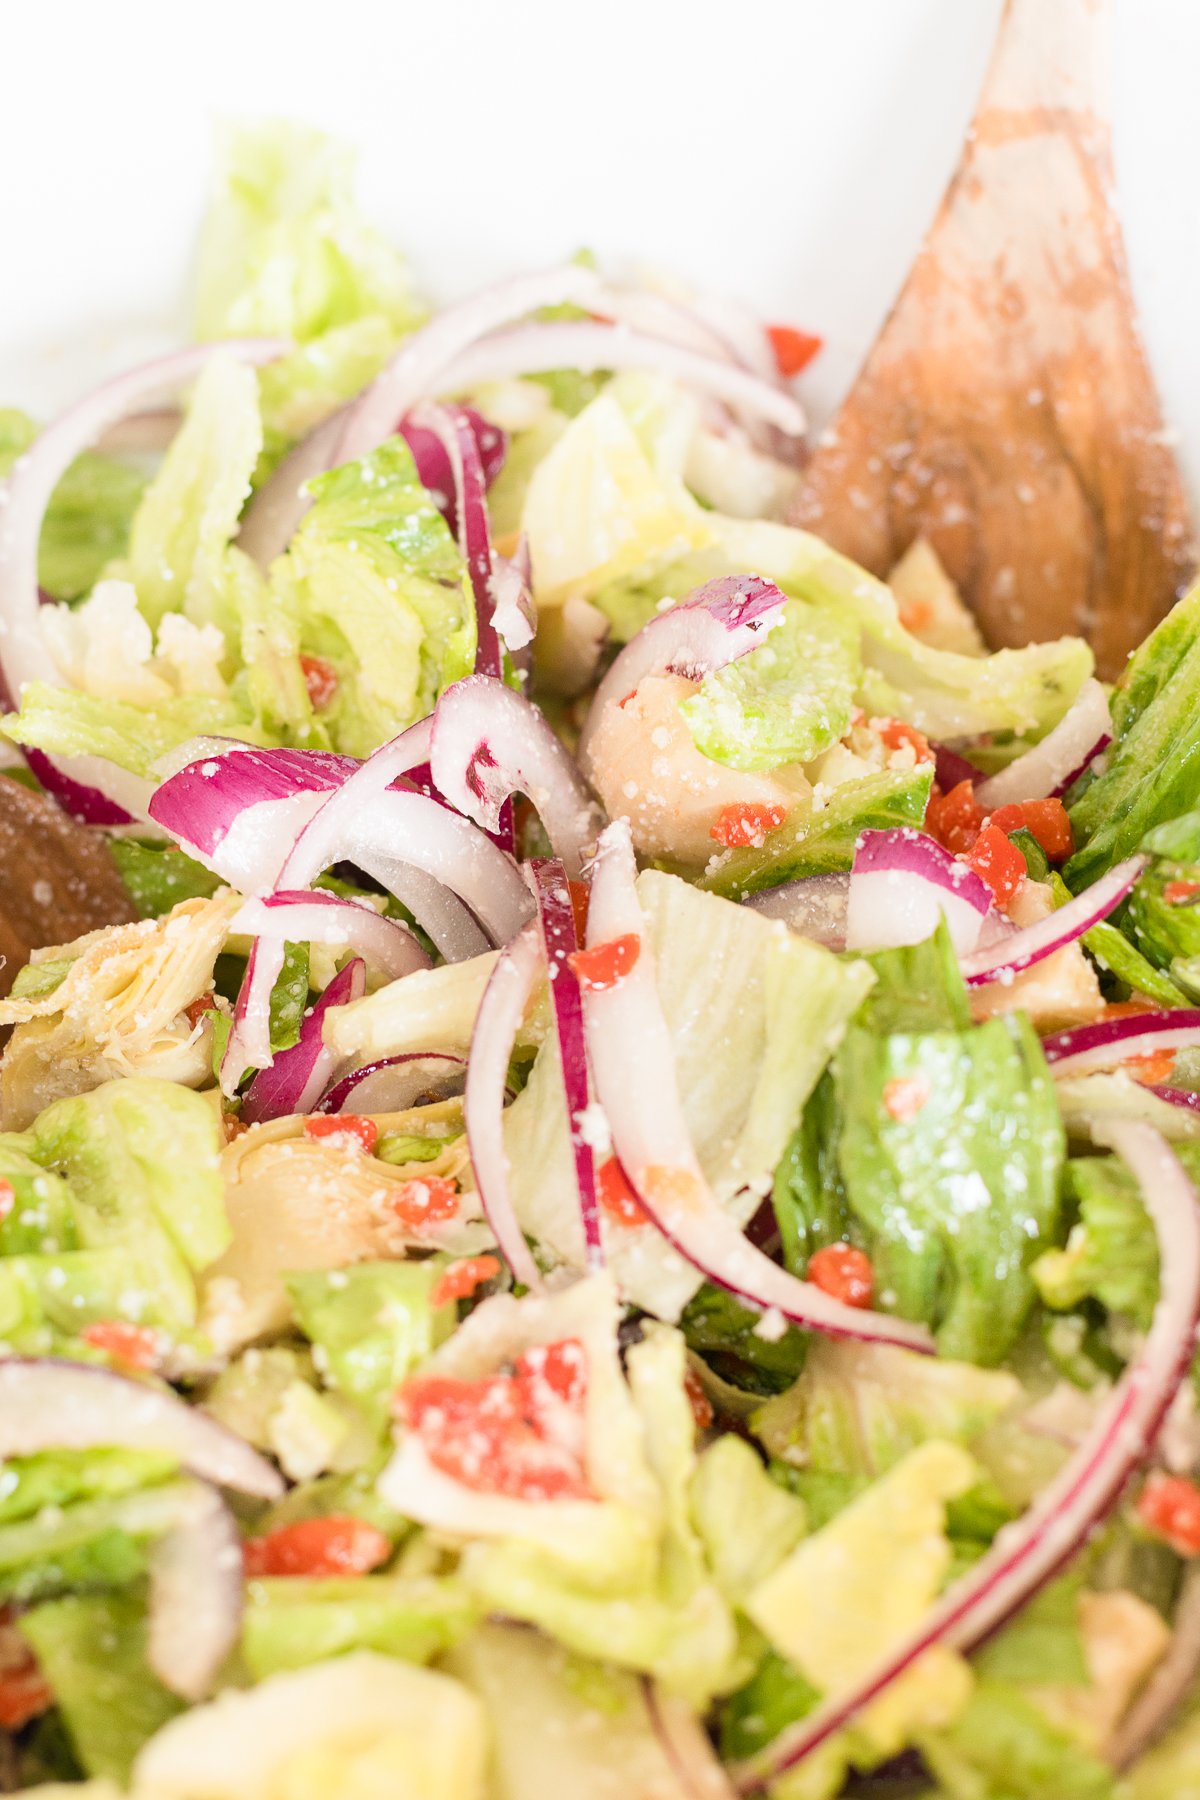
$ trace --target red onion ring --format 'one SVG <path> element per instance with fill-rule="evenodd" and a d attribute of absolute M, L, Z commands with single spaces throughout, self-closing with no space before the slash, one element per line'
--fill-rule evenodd
<path fill-rule="evenodd" d="M 652 1679 L 643 1676 L 641 1680 L 643 1695 L 652 1727 L 682 1794 L 689 1800 L 736 1800 L 736 1792 L 717 1758 L 702 1722 L 688 1704 L 675 1696 L 661 1694 Z"/>
<path fill-rule="evenodd" d="M 316 426 L 290 450 L 251 500 L 241 521 L 237 545 L 265 571 L 278 556 L 285 552 L 296 529 L 312 502 L 305 491 L 308 482 L 334 465 L 337 448 L 345 423 L 347 407 L 340 408 Z"/>
<path fill-rule="evenodd" d="M 806 877 L 749 895 L 741 904 L 769 918 L 781 919 L 800 935 L 837 951 L 845 950 L 850 877 L 847 871 Z"/>
<path fill-rule="evenodd" d="M 1176 1088 L 1166 1085 L 1151 1084 L 1147 1090 L 1160 1099 L 1177 1106 L 1194 1111 L 1200 1112 L 1200 1093 L 1190 1090 Z"/>
<path fill-rule="evenodd" d="M 49 1450 L 117 1447 L 170 1454 L 193 1474 L 216 1485 L 268 1500 L 280 1498 L 285 1483 L 271 1464 L 240 1437 L 173 1394 L 97 1366 L 61 1360 L 14 1358 L 0 1360 L 0 1460 Z"/>
<path fill-rule="evenodd" d="M 602 819 L 568 751 L 534 705 L 496 679 L 478 675 L 455 682 L 443 695 L 434 714 L 430 760 L 434 784 L 449 803 L 485 830 L 496 831 L 505 803 L 517 792 L 527 795 L 538 814 L 556 853 L 573 879 L 581 874 L 584 857 L 594 842 Z"/>
<path fill-rule="evenodd" d="M 303 1019 L 298 1043 L 275 1055 L 270 1068 L 259 1070 L 242 1101 L 241 1118 L 247 1125 L 277 1118 L 306 1114 L 313 1110 L 330 1080 L 337 1060 L 323 1042 L 324 1019 L 329 1010 L 361 998 L 365 990 L 365 963 L 357 957 L 338 973 Z"/>
<path fill-rule="evenodd" d="M 426 404 L 412 410 L 411 426 L 429 434 L 438 445 L 449 466 L 452 483 L 448 501 L 456 514 L 458 545 L 468 572 L 475 603 L 477 639 L 475 673 L 501 678 L 503 671 L 503 655 L 494 620 L 493 557 L 486 501 L 486 481 L 477 442 L 465 409 Z"/>
<path fill-rule="evenodd" d="M 530 866 L 536 895 L 540 936 L 547 969 L 585 1249 L 586 1266 L 592 1270 L 604 1267 L 594 1152 L 582 1135 L 578 1122 L 589 1103 L 588 1070 L 581 987 L 568 959 L 579 947 L 568 880 L 563 863 L 556 859 L 535 860 Z"/>
<path fill-rule="evenodd" d="M 256 365 L 282 355 L 288 346 L 276 339 L 248 338 L 205 343 L 161 357 L 108 381 L 46 428 L 9 472 L 0 513 L 0 677 L 14 704 L 19 704 L 22 687 L 37 679 L 62 687 L 63 675 L 43 638 L 39 623 L 38 551 L 44 512 L 62 475 L 76 457 L 152 395 L 195 379 L 214 354 L 224 352 Z M 146 818 L 151 786 L 100 757 L 53 759 L 68 780 L 99 795 L 99 801 L 122 811 L 125 822 Z"/>
<path fill-rule="evenodd" d="M 229 1507 L 212 1487 L 197 1485 L 177 1523 L 155 1544 L 150 1557 L 150 1592 L 146 1654 L 149 1665 L 170 1691 L 194 1703 L 207 1697 L 224 1662 L 238 1640 L 243 1606 L 243 1556 L 240 1534 Z"/>
<path fill-rule="evenodd" d="M 533 1292 L 542 1292 L 543 1279 L 524 1238 L 512 1201 L 503 1131 L 504 1100 L 513 1046 L 532 990 L 542 967 L 539 944 L 533 925 L 529 925 L 505 948 L 490 977 L 476 1017 L 466 1081 L 464 1113 L 471 1161 L 483 1210 L 514 1278 Z"/>
<path fill-rule="evenodd" d="M 758 1792 L 819 1747 L 937 1643 L 966 1653 L 994 1631 L 1059 1570 L 1110 1509 L 1152 1443 L 1191 1360 L 1200 1305 L 1200 1201 L 1167 1142 L 1150 1125 L 1129 1120 L 1097 1122 L 1092 1136 L 1115 1150 L 1136 1177 L 1158 1238 L 1163 1285 L 1149 1333 L 1077 1450 L 1020 1521 L 1003 1529 L 981 1561 L 943 1593 L 922 1624 L 849 1693 L 824 1704 L 761 1754 L 733 1771 L 743 1792 Z"/>
<path fill-rule="evenodd" d="M 910 945 L 925 941 L 944 917 L 956 951 L 962 956 L 977 948 L 983 923 L 992 906 L 992 893 L 981 877 L 925 833 L 910 827 L 864 831 L 857 843 L 849 882 L 845 932 L 846 948 L 867 951 Z"/>
<path fill-rule="evenodd" d="M 1111 721 L 1107 695 L 1099 682 L 1091 678 L 1084 683 L 1071 707 L 1056 726 L 1034 747 L 998 773 L 982 782 L 975 792 L 979 804 L 989 812 L 1003 805 L 1058 796 L 1065 792 L 1111 739 Z"/>
<path fill-rule="evenodd" d="M 1130 1059 L 1156 1050 L 1177 1049 L 1200 1043 L 1200 1008 L 1175 1008 L 1165 1011 L 1154 1011 L 1077 1026 L 1047 1036 L 1043 1041 L 1043 1051 L 1056 1076 L 1072 1076 L 1100 1069 L 1111 1069 Z"/>
<path fill-rule="evenodd" d="M 977 785 L 986 779 L 980 770 L 957 752 L 942 744 L 934 744 L 935 766 L 935 781 L 942 793 L 947 793 L 965 780 Z"/>
<path fill-rule="evenodd" d="M 345 1075 L 335 1082 L 312 1110 L 333 1115 L 344 1111 L 351 1101 L 356 1112 L 379 1113 L 408 1111 L 434 1083 L 440 1085 L 464 1076 L 467 1065 L 465 1058 L 445 1052 L 419 1051 L 401 1054 L 377 1060 Z M 377 1096 L 372 1087 L 383 1085 L 385 1091 Z"/>
<path fill-rule="evenodd" d="M 618 821 L 603 832 L 592 871 L 587 934 L 588 949 L 630 935 L 641 945 L 635 964 L 614 986 L 584 993 L 588 1053 L 596 1091 L 607 1117 L 615 1153 L 647 1213 L 667 1239 L 693 1267 L 752 1306 L 776 1310 L 797 1324 L 834 1336 L 888 1343 L 931 1353 L 933 1347 L 925 1327 L 845 1305 L 812 1284 L 794 1277 L 763 1254 L 716 1202 L 699 1167 L 683 1113 L 675 1075 L 673 1047 L 655 987 L 653 959 L 635 886 L 636 867 L 628 825 Z"/>
<path fill-rule="evenodd" d="M 678 604 L 653 618 L 622 648 L 596 690 L 580 739 L 577 758 L 584 769 L 588 769 L 592 741 L 606 710 L 626 697 L 648 676 L 675 673 L 695 680 L 728 665 L 755 649 L 782 618 L 787 596 L 771 581 L 749 574 L 738 577 L 722 577 L 702 585 Z"/>
<path fill-rule="evenodd" d="M 1087 890 L 1042 920 L 985 944 L 960 961 L 967 985 L 1008 980 L 1081 937 L 1104 918 L 1127 896 L 1149 860 L 1140 854 L 1113 867 Z"/>

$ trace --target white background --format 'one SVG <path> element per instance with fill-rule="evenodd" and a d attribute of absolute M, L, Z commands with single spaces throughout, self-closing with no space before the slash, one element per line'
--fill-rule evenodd
<path fill-rule="evenodd" d="M 362 190 L 370 213 L 406 247 L 423 288 L 446 298 L 504 271 L 552 260 L 586 243 L 604 256 L 651 259 L 825 335 L 830 345 L 805 384 L 818 421 L 848 384 L 908 265 L 957 156 L 999 12 L 999 0 L 319 0 L 200 0 L 2 0 L 4 98 L 0 110 L 0 401 L 55 407 L 122 360 L 184 334 L 188 261 L 207 180 L 216 117 L 284 113 L 331 128 L 360 144 Z M 1114 109 L 1118 187 L 1145 329 L 1169 417 L 1180 430 L 1194 493 L 1200 484 L 1200 129 L 1196 119 L 1200 0 L 1116 0 Z"/>

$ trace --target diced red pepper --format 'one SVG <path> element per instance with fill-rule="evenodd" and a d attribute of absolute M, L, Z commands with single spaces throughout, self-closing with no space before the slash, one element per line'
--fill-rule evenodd
<path fill-rule="evenodd" d="M 134 1370 L 147 1371 L 155 1367 L 160 1355 L 160 1335 L 152 1329 L 118 1320 L 106 1320 L 92 1323 L 85 1327 L 80 1334 L 82 1340 L 112 1360 Z"/>
<path fill-rule="evenodd" d="M 211 991 L 193 1000 L 185 1009 L 185 1016 L 193 1029 L 201 1024 L 206 1014 L 214 1008 L 214 998 Z"/>
<path fill-rule="evenodd" d="M 1172 906 L 1192 903 L 1200 892 L 1200 882 L 1181 880 L 1167 881 L 1162 890 L 1164 902 Z"/>
<path fill-rule="evenodd" d="M 458 1209 L 459 1195 L 457 1183 L 448 1177 L 430 1176 L 406 1181 L 391 1192 L 391 1208 L 403 1225 L 416 1229 L 453 1219 Z"/>
<path fill-rule="evenodd" d="M 616 938 L 573 953 L 567 959 L 572 970 L 585 989 L 596 992 L 610 990 L 629 974 L 636 965 L 641 949 L 641 939 L 637 933 L 627 933 Z"/>
<path fill-rule="evenodd" d="M 1163 1474 L 1152 1474 L 1147 1480 L 1137 1503 L 1137 1515 L 1149 1531 L 1165 1541 L 1181 1556 L 1190 1557 L 1200 1554 L 1200 1487 L 1185 1478 Z"/>
<path fill-rule="evenodd" d="M 847 1305 L 864 1308 L 870 1305 L 874 1282 L 874 1272 L 869 1258 L 857 1247 L 840 1243 L 823 1247 L 810 1258 L 807 1267 L 807 1279 L 826 1293 Z"/>
<path fill-rule="evenodd" d="M 1069 818 L 1061 799 L 1049 798 L 1002 806 L 990 814 L 987 822 L 1008 834 L 1023 829 L 1030 833 L 1051 862 L 1062 862 L 1072 853 L 1074 846 Z"/>
<path fill-rule="evenodd" d="M 891 1118 L 897 1121 L 906 1121 L 917 1115 L 923 1108 L 930 1096 L 930 1084 L 924 1075 L 919 1074 L 912 1076 L 897 1076 L 886 1082 L 883 1091 L 883 1101 L 885 1109 Z"/>
<path fill-rule="evenodd" d="M 786 378 L 791 378 L 801 373 L 813 360 L 823 347 L 824 341 L 821 336 L 810 334 L 789 325 L 771 324 L 766 327 L 766 334 L 770 343 L 780 375 Z"/>
<path fill-rule="evenodd" d="M 0 1730 L 17 1731 L 31 1720 L 45 1712 L 54 1703 L 54 1694 L 37 1665 L 31 1652 L 20 1663 L 0 1668 Z"/>
<path fill-rule="evenodd" d="M 640 1225 L 646 1221 L 647 1215 L 617 1159 L 611 1156 L 597 1170 L 597 1195 L 600 1206 L 615 1220 L 626 1226 Z"/>
<path fill-rule="evenodd" d="M 1004 907 L 1017 891 L 1027 872 L 1024 857 L 1000 828 L 994 825 L 986 825 L 965 857 L 966 863 L 989 885 L 997 907 Z"/>
<path fill-rule="evenodd" d="M 329 1115 L 315 1114 L 305 1119 L 304 1128 L 305 1135 L 316 1140 L 330 1139 L 345 1140 L 347 1146 L 354 1144 L 367 1154 L 372 1154 L 378 1141 L 379 1131 L 375 1120 L 364 1116 L 344 1114 Z"/>
<path fill-rule="evenodd" d="M 931 623 L 933 616 L 933 607 L 928 600 L 917 598 L 899 604 L 899 621 L 903 628 L 910 632 L 917 633 Z"/>
<path fill-rule="evenodd" d="M 16 1198 L 15 1190 L 8 1180 L 0 1178 L 0 1223 L 11 1214 L 15 1206 Z"/>
<path fill-rule="evenodd" d="M 935 762 L 935 754 L 926 736 L 911 725 L 903 721 L 889 718 L 872 722 L 883 744 L 892 751 L 907 747 L 912 749 L 918 762 Z"/>
<path fill-rule="evenodd" d="M 760 844 L 767 834 L 782 825 L 786 816 L 786 810 L 777 804 L 755 803 L 732 803 L 722 809 L 710 829 L 709 836 L 723 848 L 731 849 Z"/>
<path fill-rule="evenodd" d="M 579 1409 L 586 1403 L 588 1366 L 583 1343 L 577 1339 L 564 1339 L 548 1345 L 535 1346 L 520 1355 L 514 1366 L 525 1417 L 536 1421 L 544 1408 L 544 1395 Z"/>
<path fill-rule="evenodd" d="M 984 821 L 984 812 L 976 800 L 973 785 L 970 780 L 964 780 L 943 795 L 935 786 L 927 809 L 925 827 L 932 836 L 956 856 L 972 849 Z"/>
<path fill-rule="evenodd" d="M 1166 1082 L 1174 1071 L 1176 1052 L 1170 1049 L 1161 1049 L 1146 1054 L 1127 1058 L 1121 1066 L 1139 1084 L 1153 1086 Z"/>
<path fill-rule="evenodd" d="M 469 1297 L 482 1285 L 500 1273 L 501 1265 L 496 1256 L 486 1254 L 463 1259 L 449 1265 L 432 1290 L 431 1303 L 438 1306 Z"/>
<path fill-rule="evenodd" d="M 328 707 L 336 695 L 339 685 L 339 676 L 333 664 L 321 657 L 314 655 L 301 655 L 299 660 L 310 704 L 315 712 L 321 712 Z"/>
<path fill-rule="evenodd" d="M 245 1573 L 252 1578 L 268 1576 L 329 1576 L 366 1574 L 389 1560 L 392 1549 L 389 1538 L 371 1523 L 347 1514 L 302 1520 L 276 1529 L 261 1537 L 248 1539 L 243 1546 Z"/>

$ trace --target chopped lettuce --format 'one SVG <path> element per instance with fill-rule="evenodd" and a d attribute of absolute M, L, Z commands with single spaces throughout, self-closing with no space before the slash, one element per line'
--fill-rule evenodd
<path fill-rule="evenodd" d="M 919 944 L 876 951 L 865 958 L 877 977 L 856 1022 L 884 1037 L 891 1033 L 967 1029 L 971 1022 L 970 1004 L 959 962 L 943 915 L 932 935 Z"/>
<path fill-rule="evenodd" d="M 146 1664 L 145 1603 L 136 1593 L 67 1597 L 40 1605 L 20 1618 L 20 1630 L 29 1642 L 53 1690 L 74 1747 L 86 1772 L 125 1784 L 139 1749 L 160 1727 L 182 1710 L 182 1704 L 161 1685 Z"/>
<path fill-rule="evenodd" d="M 369 1649 L 419 1664 L 445 1653 L 477 1623 L 478 1611 L 453 1579 L 408 1579 L 387 1574 L 375 1576 L 259 1579 L 249 1583 L 241 1647 L 246 1666 L 256 1681 L 284 1670 L 305 1667 L 354 1650 Z"/>
<path fill-rule="evenodd" d="M 715 1581 L 732 1605 L 741 1605 L 747 1594 L 771 1573 L 807 1532 L 807 1513 L 802 1503 L 772 1480 L 755 1451 L 743 1438 L 730 1434 L 718 1437 L 700 1456 L 691 1477 L 689 1495 L 691 1515 Z"/>
<path fill-rule="evenodd" d="M 1114 864 L 1134 853 L 1152 828 L 1171 822 L 1200 803 L 1200 777 L 1197 773 L 1200 744 L 1200 712 L 1195 701 L 1200 677 L 1200 586 L 1196 586 L 1182 599 L 1134 654 L 1112 699 L 1113 745 L 1105 752 L 1103 772 L 1078 789 L 1069 811 L 1077 849 L 1063 872 L 1070 888 L 1078 893 Z"/>
<path fill-rule="evenodd" d="M 89 591 L 109 561 L 124 551 L 131 522 L 147 481 L 140 470 L 110 455 L 89 451 L 77 458 L 64 473 L 50 499 L 43 519 L 39 549 L 38 576 L 40 587 L 57 601 L 75 601 Z M 16 409 L 0 408 L 0 480 L 38 435 L 35 423 Z"/>
<path fill-rule="evenodd" d="M 863 1027 L 852 1027 L 836 1057 L 835 1072 L 841 1117 L 838 1156 L 850 1210 L 865 1236 L 880 1299 L 900 1313 L 935 1326 L 943 1355 L 995 1365 L 1014 1344 L 1035 1296 L 1028 1267 L 1053 1237 L 1059 1213 L 1058 1181 L 1064 1153 L 1064 1135 L 1051 1081 L 1036 1035 L 1024 1015 L 1009 1014 L 964 1032 L 897 1033 L 883 1039 Z M 889 1111 L 889 1095 L 909 1098 Z"/>
<path fill-rule="evenodd" d="M 35 1517 L 46 1508 L 61 1509 L 85 1500 L 116 1498 L 167 1479 L 175 1470 L 175 1459 L 163 1453 L 97 1448 L 84 1451 L 54 1451 L 7 1459 L 0 1477 L 0 1526 Z"/>
<path fill-rule="evenodd" d="M 697 692 L 680 707 L 696 746 L 706 757 L 739 770 L 772 770 L 783 764 L 807 762 L 841 738 L 849 727 L 853 699 L 859 677 L 858 632 L 851 622 L 790 601 L 782 619 L 763 644 L 741 659 L 704 678 Z"/>
<path fill-rule="evenodd" d="M 382 1421 L 388 1414 L 392 1395 L 411 1370 L 428 1356 L 452 1325 L 453 1308 L 433 1307 L 430 1295 L 445 1266 L 440 1258 L 421 1262 L 363 1262 L 346 1269 L 328 1272 L 316 1270 L 291 1275 L 287 1283 L 297 1323 L 310 1339 L 331 1386 Z"/>
<path fill-rule="evenodd" d="M 720 1715 L 720 1741 L 723 1757 L 736 1762 L 752 1757 L 769 1746 L 789 1726 L 815 1711 L 821 1700 L 821 1691 L 784 1657 L 767 1648 L 750 1681 L 723 1703 Z"/>
<path fill-rule="evenodd" d="M 1117 1792 L 1115 1771 L 1100 1759 L 1084 1750 L 1069 1734 L 1051 1724 L 1032 1699 L 1011 1683 L 990 1679 L 979 1682 L 960 1717 L 948 1731 L 919 1737 L 921 1753 L 940 1784 L 938 1793 L 951 1800 L 1044 1800 L 1112 1800 Z M 1172 1800 L 1183 1800 L 1179 1790 L 1172 1789 Z"/>
<path fill-rule="evenodd" d="M 771 1455 L 823 1474 L 878 1476 L 886 1471 L 930 1437 L 968 1445 L 1021 1397 L 1021 1385 L 1013 1375 L 943 1358 L 930 1358 L 890 1346 L 817 1339 L 793 1388 L 759 1408 L 751 1421 L 752 1429 Z"/>
<path fill-rule="evenodd" d="M 762 1335 L 762 1312 L 742 1303 L 727 1291 L 705 1282 L 683 1308 L 679 1323 L 688 1345 L 722 1381 L 746 1395 L 769 1395 L 783 1391 L 793 1382 L 807 1355 L 808 1335 L 791 1325 L 780 1336 Z"/>
<path fill-rule="evenodd" d="M 140 841 L 134 838 L 114 838 L 110 845 L 112 856 L 140 918 L 157 918 L 168 912 L 181 901 L 196 897 L 210 897 L 221 884 L 219 878 L 173 845 Z"/>
<path fill-rule="evenodd" d="M 62 1507 L 52 1503 L 31 1516 L 0 1524 L 0 1604 L 28 1604 L 60 1593 L 123 1588 L 146 1573 L 148 1545 L 176 1523 L 192 1489 L 189 1483 L 167 1481 L 152 1486 L 79 1499 Z"/>
<path fill-rule="evenodd" d="M 1137 1761 L 1128 1778 L 1130 1800 L 1196 1800 L 1200 1793 L 1200 1711 L 1193 1703 L 1163 1740 Z"/>
<path fill-rule="evenodd" d="M 884 771 L 836 785 L 818 806 L 810 798 L 796 804 L 780 827 L 768 834 L 764 847 L 727 851 L 711 858 L 698 886 L 737 901 L 753 893 L 802 877 L 851 868 L 857 840 L 864 831 L 923 824 L 932 784 L 931 771 L 926 767 L 908 771 Z"/>
<path fill-rule="evenodd" d="M 96 755 L 148 781 L 156 780 L 159 759 L 197 735 L 226 735 L 261 743 L 262 736 L 231 701 L 206 694 L 181 695 L 144 706 L 33 680 L 22 689 L 20 711 L 1 720 L 4 734 L 18 743 L 58 756 Z"/>
<path fill-rule="evenodd" d="M 1066 1195 L 1079 1212 L 1064 1249 L 1048 1249 L 1033 1266 L 1032 1274 L 1043 1302 L 1058 1310 L 1069 1311 L 1092 1297 L 1111 1311 L 1129 1316 L 1140 1328 L 1147 1328 L 1159 1294 L 1159 1259 L 1156 1237 L 1133 1177 L 1116 1157 L 1086 1157 L 1069 1160 L 1065 1172 Z M 1200 1145 L 1180 1144 L 1175 1149 L 1193 1181 L 1200 1177 Z"/>

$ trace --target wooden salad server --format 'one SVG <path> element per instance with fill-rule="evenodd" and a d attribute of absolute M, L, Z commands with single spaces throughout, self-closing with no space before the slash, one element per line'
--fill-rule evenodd
<path fill-rule="evenodd" d="M 1113 197 L 1109 129 L 1100 103 L 1108 37 L 1108 0 L 1006 0 L 995 49 L 961 159 L 915 263 L 847 399 L 804 470 L 791 518 L 883 576 L 918 536 L 930 541 L 994 647 L 1077 632 L 1092 642 L 1100 674 L 1114 679 L 1128 655 L 1169 608 L 1194 568 L 1194 545 L 1185 488 L 1169 443 L 1137 324 Z"/>
<path fill-rule="evenodd" d="M 67 942 L 100 926 L 128 922 L 137 916 L 102 835 L 70 818 L 53 800 L 8 777 L 0 777 L 0 991 L 5 996 L 33 949 Z"/>

